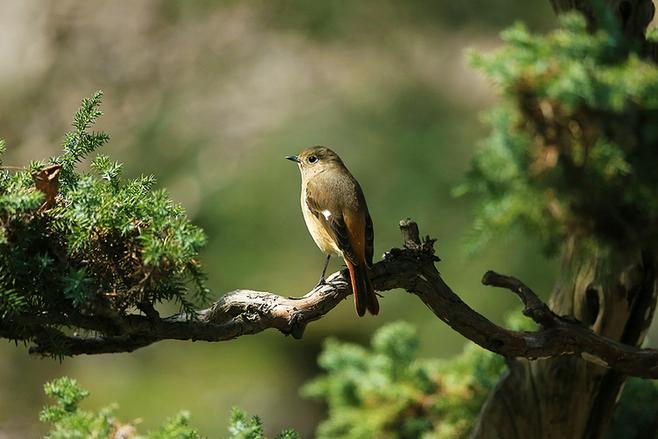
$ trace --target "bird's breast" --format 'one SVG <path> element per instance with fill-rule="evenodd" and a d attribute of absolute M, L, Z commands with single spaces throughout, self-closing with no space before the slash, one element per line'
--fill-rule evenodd
<path fill-rule="evenodd" d="M 342 253 L 331 236 L 326 230 L 324 225 L 310 210 L 306 201 L 306 192 L 303 186 L 301 197 L 301 206 L 305 222 L 308 230 L 317 246 L 326 254 L 332 254 L 342 256 Z M 328 211 L 324 216 L 331 215 Z"/>

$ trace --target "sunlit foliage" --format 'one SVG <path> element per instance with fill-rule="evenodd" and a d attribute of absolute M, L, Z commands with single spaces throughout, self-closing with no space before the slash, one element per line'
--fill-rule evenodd
<path fill-rule="evenodd" d="M 197 299 L 204 300 L 206 294 L 197 254 L 205 239 L 202 230 L 191 224 L 180 206 L 170 200 L 165 191 L 154 189 L 155 179 L 151 175 L 127 181 L 121 177 L 121 165 L 102 155 L 93 158 L 90 172 L 77 170 L 76 166 L 110 139 L 106 134 L 91 131 L 92 126 L 101 113 L 99 109 L 102 95 L 99 91 L 90 99 L 85 99 L 74 118 L 73 130 L 65 135 L 62 156 L 49 158 L 47 166 L 61 165 L 61 176 L 47 188 L 53 192 L 53 205 L 44 210 L 45 194 L 35 186 L 34 175 L 46 166 L 44 162 L 33 163 L 26 170 L 0 169 L 0 319 L 0 328 L 5 338 L 29 340 L 43 333 L 39 320 L 75 327 L 75 318 L 88 318 L 98 314 L 106 316 L 168 300 L 176 301 L 189 311 L 193 308 L 191 299 L 186 296 L 190 284 Z"/>
<path fill-rule="evenodd" d="M 493 81 L 502 94 L 503 102 L 486 116 L 492 134 L 483 141 L 467 180 L 457 191 L 481 194 L 475 223 L 473 245 L 478 246 L 499 232 L 519 227 L 542 239 L 548 249 L 555 249 L 565 236 L 588 236 L 599 242 L 628 246 L 656 238 L 658 214 L 658 175 L 654 170 L 658 157 L 658 67 L 640 54 L 621 34 L 614 19 L 600 20 L 608 25 L 593 33 L 588 31 L 585 20 L 579 15 L 564 15 L 560 21 L 560 27 L 544 36 L 533 35 L 521 24 L 503 32 L 504 47 L 491 54 L 471 54 L 471 63 Z"/>
<path fill-rule="evenodd" d="M 115 416 L 118 406 L 114 404 L 96 412 L 83 410 L 78 406 L 90 393 L 80 387 L 75 380 L 64 377 L 45 384 L 45 391 L 47 395 L 55 400 L 54 404 L 44 408 L 40 415 L 41 421 L 52 425 L 46 439 L 101 439 L 112 438 L 135 439 L 202 439 L 201 434 L 189 424 L 190 414 L 184 411 L 170 418 L 157 430 L 142 434 L 138 432 L 137 423 L 123 423 Z M 231 415 L 228 439 L 268 439 L 264 434 L 261 422 L 257 417 L 250 417 L 240 409 L 234 409 Z M 298 435 L 292 430 L 287 430 L 278 435 L 273 439 L 299 439 Z"/>
<path fill-rule="evenodd" d="M 406 323 L 394 323 L 380 329 L 373 337 L 371 348 L 367 348 L 334 340 L 328 340 L 318 362 L 326 374 L 312 381 L 303 389 L 306 395 L 324 400 L 329 407 L 329 417 L 318 427 L 317 438 L 366 438 L 375 437 L 456 439 L 468 437 L 480 408 L 504 367 L 503 358 L 470 344 L 460 356 L 450 360 L 417 359 L 419 340 L 414 327 Z"/>

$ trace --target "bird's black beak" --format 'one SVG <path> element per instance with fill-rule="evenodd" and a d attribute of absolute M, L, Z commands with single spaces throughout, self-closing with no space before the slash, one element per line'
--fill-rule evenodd
<path fill-rule="evenodd" d="M 300 162 L 299 157 L 295 155 L 290 155 L 292 156 L 286 156 L 285 158 L 292 161 L 299 163 Z"/>

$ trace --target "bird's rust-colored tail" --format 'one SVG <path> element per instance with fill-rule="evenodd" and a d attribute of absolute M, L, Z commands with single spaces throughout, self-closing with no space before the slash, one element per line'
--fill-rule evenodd
<path fill-rule="evenodd" d="M 349 271 L 356 311 L 359 316 L 365 316 L 366 309 L 373 315 L 377 315 L 379 312 L 379 305 L 378 300 L 370 281 L 367 269 L 365 264 L 355 265 L 346 259 L 346 263 Z"/>

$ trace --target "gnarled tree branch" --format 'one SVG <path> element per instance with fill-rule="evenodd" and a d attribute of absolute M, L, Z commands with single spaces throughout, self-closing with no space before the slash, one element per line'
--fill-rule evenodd
<path fill-rule="evenodd" d="M 532 359 L 570 355 L 577 355 L 588 361 L 613 368 L 627 375 L 649 378 L 658 378 L 658 350 L 640 349 L 598 335 L 576 321 L 556 316 L 530 289 L 517 279 L 488 271 L 482 280 L 483 284 L 509 289 L 520 297 L 525 306 L 524 313 L 540 325 L 540 329 L 533 332 L 512 331 L 496 325 L 471 308 L 459 298 L 442 279 L 435 266 L 434 241 L 428 237 L 420 239 L 417 225 L 413 221 L 403 220 L 400 225 L 404 239 L 404 248 L 394 248 L 372 267 L 371 275 L 374 287 L 380 291 L 403 289 L 418 296 L 434 314 L 462 335 L 484 348 L 509 358 L 519 357 Z M 297 338 L 301 338 L 307 324 L 322 317 L 349 295 L 351 291 L 346 271 L 331 274 L 325 285 L 319 286 L 300 298 L 289 298 L 266 292 L 238 290 L 225 295 L 208 309 L 199 311 L 195 316 L 178 314 L 165 318 L 137 315 L 97 317 L 90 319 L 77 319 L 75 326 L 103 333 L 95 336 L 68 335 L 46 324 L 62 322 L 49 322 L 36 318 L 22 325 L 38 325 L 43 328 L 30 352 L 44 355 L 53 354 L 68 355 L 128 352 L 164 339 L 218 341 L 227 340 L 273 328 Z"/>

